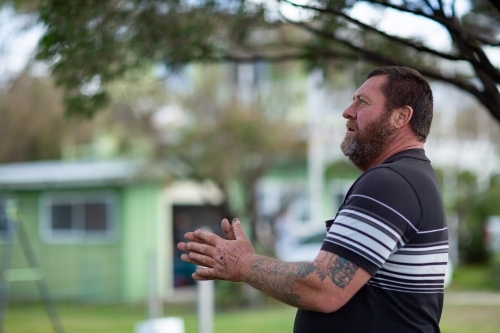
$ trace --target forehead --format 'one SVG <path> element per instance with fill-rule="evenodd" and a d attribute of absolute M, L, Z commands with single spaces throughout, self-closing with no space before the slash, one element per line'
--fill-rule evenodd
<path fill-rule="evenodd" d="M 362 96 L 373 99 L 380 99 L 385 100 L 385 97 L 382 91 L 382 87 L 383 87 L 387 80 L 386 76 L 382 75 L 378 75 L 368 79 L 356 90 L 354 94 L 354 98 Z"/>

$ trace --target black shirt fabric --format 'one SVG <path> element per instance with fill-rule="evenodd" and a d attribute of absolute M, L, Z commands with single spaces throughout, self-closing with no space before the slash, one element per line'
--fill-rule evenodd
<path fill-rule="evenodd" d="M 409 149 L 396 154 L 380 165 L 368 170 L 359 177 L 349 190 L 335 218 L 326 222 L 328 231 L 322 249 L 343 257 L 369 272 L 373 276 L 344 306 L 335 312 L 327 314 L 299 309 L 295 318 L 294 333 L 320 332 L 364 332 L 409 332 L 434 333 L 439 332 L 439 321 L 442 313 L 444 280 L 448 256 L 448 233 L 441 194 L 433 168 L 422 149 Z"/>

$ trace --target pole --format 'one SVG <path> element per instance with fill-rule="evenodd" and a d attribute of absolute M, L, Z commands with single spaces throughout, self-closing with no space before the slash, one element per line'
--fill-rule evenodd
<path fill-rule="evenodd" d="M 162 316 L 163 309 L 162 308 L 162 304 L 158 295 L 158 270 L 157 259 L 156 255 L 153 254 L 149 256 L 148 265 L 149 286 L 148 309 L 148 316 L 150 319 L 159 318 Z"/>
<path fill-rule="evenodd" d="M 322 113 L 324 105 L 323 73 L 321 69 L 316 69 L 309 75 L 307 83 L 308 115 L 309 134 L 308 151 L 308 171 L 310 207 L 310 222 L 315 223 L 323 220 L 323 202 L 324 180 L 324 153 L 322 131 L 323 127 L 322 123 L 323 119 Z"/>
<path fill-rule="evenodd" d="M 213 333 L 214 303 L 214 281 L 197 281 L 197 295 L 198 303 L 197 301 L 198 315 L 198 333 Z"/>

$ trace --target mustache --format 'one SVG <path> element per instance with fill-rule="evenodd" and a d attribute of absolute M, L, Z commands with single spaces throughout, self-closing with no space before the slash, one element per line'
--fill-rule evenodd
<path fill-rule="evenodd" d="M 358 128 L 357 124 L 355 120 L 348 120 L 346 124 L 346 128 L 351 128 L 355 130 L 358 130 Z"/>

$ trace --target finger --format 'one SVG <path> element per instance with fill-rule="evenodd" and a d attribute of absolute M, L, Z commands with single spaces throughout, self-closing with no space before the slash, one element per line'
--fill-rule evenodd
<path fill-rule="evenodd" d="M 189 232 L 184 235 L 184 236 L 188 241 L 192 241 L 197 242 L 203 244 L 209 244 L 206 241 L 200 238 L 195 236 L 194 232 Z"/>
<path fill-rule="evenodd" d="M 183 242 L 179 242 L 177 245 L 177 249 L 183 251 L 187 251 L 187 247 L 186 249 L 187 243 Z"/>
<path fill-rule="evenodd" d="M 189 263 L 194 264 L 200 266 L 202 266 L 205 265 L 197 261 L 191 259 L 188 255 L 189 254 L 182 254 L 181 256 L 181 260 L 187 263 Z"/>
<path fill-rule="evenodd" d="M 187 246 L 188 243 L 183 242 L 179 242 L 177 245 L 177 249 L 181 250 L 182 251 L 189 251 L 192 249 L 188 249 Z M 212 246 L 208 244 L 205 242 L 203 240 L 201 244 L 204 244 L 206 246 Z"/>
<path fill-rule="evenodd" d="M 191 273 L 191 278 L 192 276 L 193 280 L 200 281 L 211 281 L 216 279 L 212 279 L 204 277 L 195 273 L 193 273 L 192 275 Z"/>
<path fill-rule="evenodd" d="M 187 243 L 186 248 L 189 252 L 196 252 L 200 254 L 205 255 L 212 257 L 214 255 L 215 251 L 215 247 L 209 244 L 200 243 L 192 241 L 191 243 L 191 241 Z"/>
<path fill-rule="evenodd" d="M 177 249 L 181 250 L 182 251 L 192 251 L 192 249 L 188 248 L 187 244 L 189 244 L 184 242 L 179 242 L 177 245 Z M 207 243 L 201 243 L 206 246 L 212 246 L 207 244 L 205 244 Z"/>
<path fill-rule="evenodd" d="M 215 269 L 214 268 L 206 267 L 198 267 L 193 275 L 196 275 L 202 278 L 207 279 L 216 279 L 217 277 L 217 273 Z"/>
<path fill-rule="evenodd" d="M 245 233 L 244 232 L 240 222 L 239 219 L 234 219 L 232 223 L 232 226 L 235 237 L 235 239 L 239 240 L 242 239 L 248 239 Z"/>
<path fill-rule="evenodd" d="M 204 230 L 198 229 L 194 232 L 194 235 L 207 243 L 211 245 L 216 245 L 222 238 L 210 232 Z"/>
<path fill-rule="evenodd" d="M 193 273 L 192 276 L 193 279 L 199 281 L 207 281 L 214 280 L 214 278 L 210 278 L 204 277 L 195 273 Z"/>
<path fill-rule="evenodd" d="M 223 219 L 221 223 L 221 226 L 224 233 L 229 240 L 235 240 L 236 238 L 234 234 L 233 229 L 231 225 L 227 219 Z"/>
<path fill-rule="evenodd" d="M 193 241 L 204 242 L 206 242 L 197 237 L 196 236 L 194 232 L 189 232 L 184 235 L 184 236 L 186 240 Z"/>
<path fill-rule="evenodd" d="M 195 252 L 189 252 L 188 256 L 189 256 L 190 259 L 199 263 L 200 263 L 200 266 L 209 267 L 214 267 L 215 261 L 212 257 L 205 255 L 200 254 Z"/>
<path fill-rule="evenodd" d="M 184 238 L 188 241 L 196 241 L 197 237 L 195 236 L 194 232 L 187 232 L 186 234 L 185 232 Z"/>

